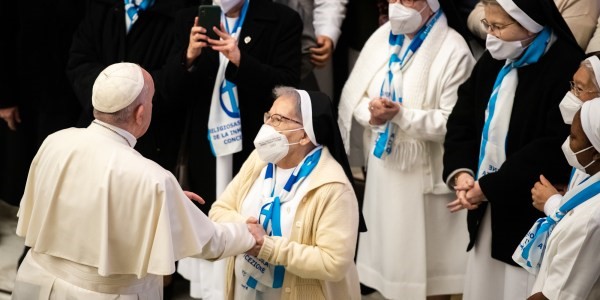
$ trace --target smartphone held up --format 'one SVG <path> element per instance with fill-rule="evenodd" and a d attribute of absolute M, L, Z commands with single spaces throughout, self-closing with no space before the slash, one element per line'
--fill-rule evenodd
<path fill-rule="evenodd" d="M 221 12 L 221 8 L 216 5 L 200 5 L 198 8 L 198 25 L 206 29 L 206 35 L 211 39 L 218 40 L 219 36 L 214 32 L 213 27 L 220 28 Z"/>

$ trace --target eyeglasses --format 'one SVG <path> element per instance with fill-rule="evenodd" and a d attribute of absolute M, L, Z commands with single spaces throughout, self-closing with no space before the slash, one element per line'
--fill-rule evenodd
<path fill-rule="evenodd" d="M 497 33 L 495 34 L 501 35 L 501 30 L 502 30 L 511 25 L 516 24 L 513 22 L 514 23 L 504 24 L 489 24 L 489 23 L 485 18 L 480 20 L 480 21 L 486 32 Z"/>
<path fill-rule="evenodd" d="M 298 121 L 288 118 L 278 114 L 272 114 L 272 116 L 269 112 L 265 112 L 264 114 L 264 118 L 263 120 L 265 124 L 270 120 L 272 126 L 277 127 L 281 124 L 282 121 L 287 121 L 295 123 L 302 125 L 302 123 Z"/>
<path fill-rule="evenodd" d="M 570 85 L 570 91 L 577 97 L 579 97 L 582 93 L 599 94 L 600 94 L 600 92 L 596 91 L 588 91 L 584 90 L 578 86 L 577 85 L 574 81 L 569 81 Z"/>
<path fill-rule="evenodd" d="M 411 7 L 413 6 L 415 2 L 420 1 L 424 1 L 422 0 L 388 0 L 388 3 L 399 3 L 404 6 Z"/>

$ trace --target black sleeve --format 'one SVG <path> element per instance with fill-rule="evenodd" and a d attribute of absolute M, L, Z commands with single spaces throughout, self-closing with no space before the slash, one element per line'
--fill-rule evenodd
<path fill-rule="evenodd" d="M 76 95 L 82 107 L 83 111 L 92 111 L 91 98 L 93 85 L 97 77 L 100 73 L 107 65 L 102 63 L 101 56 L 99 52 L 103 48 L 98 44 L 102 42 L 98 36 L 100 31 L 95 29 L 94 18 L 93 20 L 94 10 L 93 5 L 88 5 L 85 16 L 74 35 L 69 55 L 66 73 Z"/>
<path fill-rule="evenodd" d="M 480 186 L 484 194 L 490 202 L 509 199 L 520 189 L 522 193 L 527 194 L 542 174 L 552 183 L 567 183 L 570 172 L 562 151 L 561 146 L 568 134 L 569 128 L 562 120 L 558 106 L 568 86 L 568 81 L 564 80 L 556 81 L 545 87 L 546 93 L 540 93 L 539 97 L 543 98 L 538 102 L 548 102 L 547 112 L 543 121 L 545 125 L 544 135 L 533 140 L 507 158 L 497 172 L 486 175 L 479 179 Z"/>
<path fill-rule="evenodd" d="M 166 38 L 171 45 L 167 59 L 162 67 L 151 72 L 156 87 L 155 89 L 158 94 L 154 101 L 164 101 L 158 104 L 166 108 L 178 108 L 189 100 L 193 81 L 193 74 L 189 72 L 185 64 L 185 56 L 189 40 L 189 32 L 193 23 L 183 17 L 182 12 L 177 14 L 171 26 L 165 33 L 170 37 Z"/>
<path fill-rule="evenodd" d="M 277 85 L 298 86 L 300 79 L 301 49 L 301 44 L 302 22 L 298 14 L 294 12 L 293 14 L 281 14 L 282 26 L 279 30 L 280 35 L 273 46 L 273 60 L 268 64 L 262 63 L 257 59 L 245 52 L 241 51 L 240 64 L 238 68 L 230 62 L 226 69 L 225 77 L 230 81 L 242 88 L 264 90 L 268 90 Z"/>
<path fill-rule="evenodd" d="M 483 119 L 483 113 L 477 104 L 475 89 L 480 88 L 478 81 L 478 70 L 481 69 L 479 62 L 475 67 L 469 79 L 460 86 L 458 90 L 458 97 L 457 102 L 449 116 L 446 127 L 447 131 L 444 143 L 443 168 L 443 180 L 446 182 L 451 173 L 458 169 L 466 168 L 476 174 L 477 170 L 480 143 L 481 139 L 481 131 Z"/>

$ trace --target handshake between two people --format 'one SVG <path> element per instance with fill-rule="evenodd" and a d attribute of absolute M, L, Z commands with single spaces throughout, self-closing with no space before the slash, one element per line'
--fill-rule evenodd
<path fill-rule="evenodd" d="M 257 219 L 253 217 L 249 217 L 246 221 L 247 226 L 249 231 L 255 239 L 256 243 L 251 249 L 246 252 L 248 254 L 257 257 L 262 247 L 266 233 L 262 225 L 260 225 Z M 204 199 L 195 193 L 188 191 L 183 191 L 184 193 L 190 200 L 195 201 L 201 204 L 205 204 Z"/>
<path fill-rule="evenodd" d="M 479 185 L 478 181 L 475 181 L 472 175 L 467 172 L 460 172 L 454 176 L 455 184 L 454 188 L 456 195 L 457 199 L 449 203 L 447 206 L 451 212 L 456 212 L 465 209 L 472 210 L 477 209 L 480 204 L 485 200 L 485 196 L 482 191 Z"/>

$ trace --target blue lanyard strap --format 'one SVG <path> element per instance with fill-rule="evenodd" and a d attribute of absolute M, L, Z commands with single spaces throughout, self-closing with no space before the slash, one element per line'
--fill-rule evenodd
<path fill-rule="evenodd" d="M 242 8 L 240 16 L 235 22 L 233 30 L 229 30 L 229 25 L 227 21 L 224 13 L 222 13 L 222 18 L 224 22 L 227 33 L 231 35 L 235 34 L 242 26 L 244 22 L 248 8 L 249 4 L 249 0 L 245 0 L 245 2 Z"/>
<path fill-rule="evenodd" d="M 402 102 L 401 97 L 397 99 L 396 92 L 392 87 L 392 82 L 394 75 L 391 69 L 392 65 L 398 63 L 402 70 L 404 67 L 420 47 L 437 21 L 442 15 L 442 10 L 438 10 L 428 22 L 417 33 L 403 54 L 401 59 L 397 53 L 392 53 L 388 62 L 388 71 L 387 76 L 382 84 L 380 91 L 380 96 L 385 95 L 385 90 L 386 82 L 390 92 L 390 97 L 393 102 Z M 389 44 L 393 47 L 402 47 L 405 37 L 403 34 L 395 35 L 390 31 Z"/>

